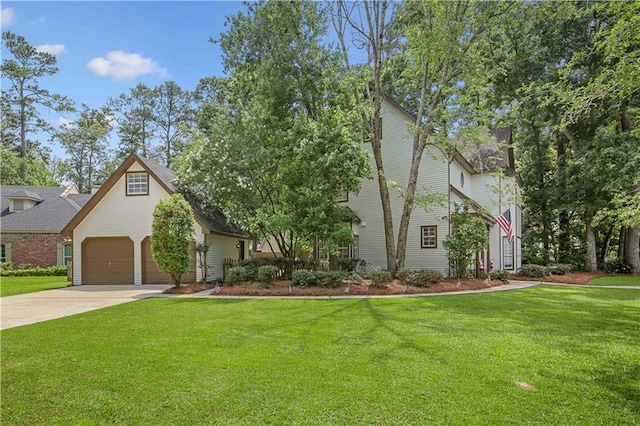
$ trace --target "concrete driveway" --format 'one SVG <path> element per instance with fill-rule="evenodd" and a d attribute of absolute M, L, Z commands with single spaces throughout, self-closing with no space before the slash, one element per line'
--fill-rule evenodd
<path fill-rule="evenodd" d="M 146 285 L 142 286 L 124 285 L 105 285 L 85 286 L 87 285 L 5 297 L 0 298 L 0 326 L 1 330 L 63 317 L 137 300 L 161 294 L 163 290 L 170 287 L 170 285 Z"/>

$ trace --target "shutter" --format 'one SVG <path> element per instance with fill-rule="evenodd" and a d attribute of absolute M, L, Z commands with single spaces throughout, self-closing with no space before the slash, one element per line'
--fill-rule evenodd
<path fill-rule="evenodd" d="M 57 243 L 57 265 L 63 265 L 64 253 L 64 247 L 62 243 Z"/>
<path fill-rule="evenodd" d="M 5 243 L 5 260 L 8 264 L 9 263 L 12 261 L 11 258 L 11 243 L 7 243 L 6 245 Z"/>

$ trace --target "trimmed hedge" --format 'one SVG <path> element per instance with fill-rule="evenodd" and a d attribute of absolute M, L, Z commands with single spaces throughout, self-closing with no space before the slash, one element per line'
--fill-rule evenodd
<path fill-rule="evenodd" d="M 490 279 L 495 280 L 507 281 L 509 277 L 509 272 L 505 270 L 501 269 L 496 269 L 498 270 L 490 270 L 489 275 Z"/>
<path fill-rule="evenodd" d="M 519 275 L 530 277 L 544 277 L 549 275 L 549 268 L 545 266 L 532 264 L 522 265 L 519 271 Z"/>
<path fill-rule="evenodd" d="M 246 281 L 247 281 L 247 271 L 244 267 L 240 266 L 236 266 L 231 268 L 227 271 L 227 274 L 225 279 L 225 283 L 232 284 L 240 283 Z"/>
<path fill-rule="evenodd" d="M 278 270 L 277 278 L 285 280 L 292 280 L 292 272 L 299 270 L 313 271 L 320 268 L 320 262 L 314 259 L 296 259 L 281 257 L 263 257 L 248 259 L 240 262 L 239 266 L 244 267 L 247 273 L 247 280 L 258 280 L 258 269 L 263 266 L 274 266 Z"/>
<path fill-rule="evenodd" d="M 257 276 L 257 280 L 267 285 L 272 285 L 276 279 L 278 270 L 276 266 L 270 265 L 265 265 L 258 268 Z"/>
<path fill-rule="evenodd" d="M 350 275 L 344 272 L 338 271 L 311 271 L 302 270 L 298 271 L 294 271 L 292 275 L 291 284 L 303 288 L 316 286 L 317 287 L 327 287 L 334 288 L 339 286 L 344 279 L 350 278 L 355 283 L 354 274 Z"/>
<path fill-rule="evenodd" d="M 570 264 L 552 264 L 547 268 L 549 268 L 549 272 L 554 275 L 565 275 L 565 274 L 573 272 L 575 269 L 574 265 Z"/>
<path fill-rule="evenodd" d="M 378 286 L 382 286 L 390 283 L 392 279 L 391 273 L 389 271 L 377 268 L 371 272 L 371 280 L 372 284 Z"/>
<path fill-rule="evenodd" d="M 418 270 L 413 272 L 413 279 L 412 284 L 418 287 L 427 287 L 432 284 L 437 284 L 443 280 L 443 276 L 441 272 L 436 270 Z"/>
<path fill-rule="evenodd" d="M 42 267 L 27 265 L 29 267 L 22 267 L 14 269 L 4 267 L 0 268 L 0 276 L 67 276 L 67 267 L 62 265 L 43 268 Z"/>

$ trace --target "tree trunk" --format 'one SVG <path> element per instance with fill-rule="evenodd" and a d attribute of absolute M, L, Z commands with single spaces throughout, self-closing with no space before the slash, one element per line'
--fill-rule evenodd
<path fill-rule="evenodd" d="M 567 212 L 561 211 L 559 214 L 559 223 L 558 246 L 559 246 L 558 259 L 557 259 L 559 263 L 570 263 L 571 244 L 570 223 L 569 216 Z"/>
<path fill-rule="evenodd" d="M 634 272 L 640 272 L 640 227 L 630 227 L 627 232 L 625 254 L 626 254 L 625 258 L 627 259 L 632 266 Z"/>
<path fill-rule="evenodd" d="M 602 250 L 600 254 L 599 262 L 602 266 L 604 264 L 606 257 L 610 247 L 610 244 L 615 226 L 615 223 L 610 226 L 608 231 L 606 235 L 605 236 L 602 246 Z"/>
<path fill-rule="evenodd" d="M 617 257 L 620 258 L 624 258 L 625 256 L 626 240 L 627 232 L 628 228 L 625 226 L 621 226 L 619 236 L 618 250 Z"/>
<path fill-rule="evenodd" d="M 597 271 L 597 262 L 595 238 L 595 232 L 593 228 L 591 223 L 593 215 L 587 213 L 587 217 L 585 218 L 586 232 L 586 249 L 585 270 L 589 272 L 593 272 Z"/>

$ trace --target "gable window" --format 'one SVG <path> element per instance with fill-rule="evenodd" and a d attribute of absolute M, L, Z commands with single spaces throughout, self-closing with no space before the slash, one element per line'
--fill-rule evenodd
<path fill-rule="evenodd" d="M 128 195 L 148 195 L 148 174 L 145 172 L 127 172 L 126 193 Z"/>
<path fill-rule="evenodd" d="M 429 226 L 421 226 L 421 248 L 437 248 L 437 226 L 433 225 Z"/>
<path fill-rule="evenodd" d="M 12 211 L 14 212 L 23 211 L 24 209 L 24 200 L 20 199 L 13 199 L 12 202 Z"/>
<path fill-rule="evenodd" d="M 340 194 L 337 196 L 335 201 L 338 202 L 347 202 L 348 200 L 348 191 L 346 190 L 342 190 Z"/>

